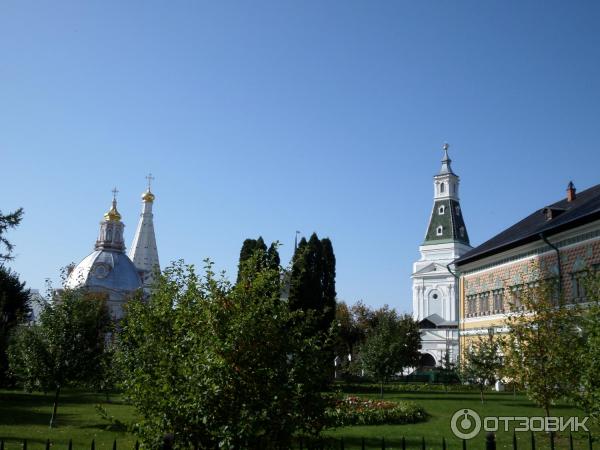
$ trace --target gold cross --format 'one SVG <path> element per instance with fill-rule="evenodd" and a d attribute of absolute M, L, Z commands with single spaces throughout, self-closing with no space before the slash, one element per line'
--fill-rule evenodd
<path fill-rule="evenodd" d="M 153 174 L 149 173 L 145 178 L 148 180 L 148 189 L 150 192 L 151 184 L 152 180 L 156 179 L 151 175 Z"/>

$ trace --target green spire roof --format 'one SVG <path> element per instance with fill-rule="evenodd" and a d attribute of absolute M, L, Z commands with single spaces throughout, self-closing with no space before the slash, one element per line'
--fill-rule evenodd
<path fill-rule="evenodd" d="M 435 201 L 426 236 L 423 245 L 429 245 L 453 242 L 459 242 L 470 246 L 468 235 L 460 207 L 458 201 L 449 199 Z"/>

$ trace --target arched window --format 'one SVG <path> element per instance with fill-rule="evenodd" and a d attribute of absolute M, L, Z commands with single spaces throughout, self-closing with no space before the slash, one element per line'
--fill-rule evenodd
<path fill-rule="evenodd" d="M 445 185 L 446 184 L 442 183 L 440 185 L 440 193 L 444 193 L 445 191 Z"/>
<path fill-rule="evenodd" d="M 443 205 L 441 205 L 438 210 L 438 214 L 441 215 L 443 215 L 445 212 L 445 206 Z"/>
<path fill-rule="evenodd" d="M 443 233 L 443 228 L 440 224 L 440 226 L 438 226 L 436 231 L 438 236 L 441 236 Z"/>

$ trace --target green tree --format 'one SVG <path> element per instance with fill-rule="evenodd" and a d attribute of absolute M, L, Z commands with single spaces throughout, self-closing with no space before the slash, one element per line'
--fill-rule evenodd
<path fill-rule="evenodd" d="M 500 354 L 500 348 L 499 341 L 490 335 L 487 339 L 480 337 L 465 353 L 461 365 L 460 371 L 464 380 L 479 385 L 481 402 L 484 403 L 484 392 L 487 385 L 493 385 L 499 378 L 502 365 L 502 360 Z"/>
<path fill-rule="evenodd" d="M 509 330 L 502 342 L 504 357 L 504 371 L 509 378 L 519 386 L 526 389 L 527 396 L 550 416 L 550 407 L 559 399 L 571 394 L 574 387 L 573 380 L 578 380 L 581 364 L 579 350 L 583 343 L 578 322 L 579 314 L 575 308 L 567 307 L 558 289 L 556 280 L 551 279 L 523 287 L 520 296 L 522 310 L 516 311 L 508 317 L 506 323 Z"/>
<path fill-rule="evenodd" d="M 5 237 L 6 232 L 10 229 L 14 228 L 21 222 L 23 214 L 23 210 L 24 209 L 20 208 L 15 211 L 11 213 L 3 214 L 0 210 L 0 246 L 4 246 L 5 250 L 4 252 L 0 252 L 0 262 L 12 260 L 11 254 L 14 247 L 12 243 Z"/>
<path fill-rule="evenodd" d="M 336 305 L 335 279 L 336 273 L 336 262 L 331 241 L 327 238 L 320 240 L 314 232 L 308 241 L 302 237 L 293 257 L 289 299 L 290 307 L 295 310 L 313 311 L 319 319 L 319 331 L 327 333 L 335 317 Z"/>
<path fill-rule="evenodd" d="M 596 422 L 600 422 L 600 272 L 595 271 L 590 273 L 586 278 L 585 287 L 587 299 L 590 303 L 590 307 L 581 312 L 581 327 L 583 335 L 583 341 L 584 345 L 581 349 L 579 356 L 579 362 L 581 369 L 580 388 L 574 392 L 574 399 L 591 418 Z"/>
<path fill-rule="evenodd" d="M 307 334 L 306 329 L 312 325 L 311 317 L 300 311 L 290 311 L 287 302 L 281 300 L 280 283 L 282 272 L 264 266 L 257 271 L 259 254 L 255 254 L 242 266 L 241 281 L 233 286 L 224 278 L 216 278 L 209 263 L 204 276 L 198 277 L 193 267 L 178 263 L 165 270 L 148 301 L 130 301 L 119 338 L 117 359 L 123 371 L 123 387 L 126 395 L 139 412 L 139 434 L 148 447 L 158 446 L 164 434 L 172 434 L 177 448 L 288 448 L 295 432 L 318 432 L 323 425 L 324 401 L 320 393 L 315 370 L 321 349 L 321 340 Z"/>
<path fill-rule="evenodd" d="M 16 326 L 26 320 L 29 316 L 31 312 L 30 304 L 30 290 L 25 288 L 25 282 L 21 282 L 17 275 L 4 266 L 0 265 L 0 385 L 6 385 L 10 381 L 7 373 L 8 365 L 7 349 L 10 334 L 12 333 Z"/>
<path fill-rule="evenodd" d="M 289 302 L 290 308 L 314 315 L 316 321 L 314 329 L 309 332 L 312 334 L 316 334 L 323 339 L 329 335 L 336 314 L 336 293 L 335 288 L 336 262 L 331 241 L 327 238 L 320 240 L 315 232 L 307 242 L 304 237 L 300 241 L 293 257 L 290 281 Z M 334 350 L 332 345 L 324 345 L 321 365 L 323 372 L 323 388 L 331 380 L 333 373 Z"/>
<path fill-rule="evenodd" d="M 245 265 L 251 260 L 257 265 L 251 272 L 253 273 L 264 267 L 268 267 L 275 270 L 278 270 L 280 265 L 280 259 L 278 251 L 278 242 L 273 242 L 268 249 L 262 237 L 257 238 L 259 239 L 247 239 L 243 242 L 239 257 L 237 281 L 238 283 L 240 281 L 245 269 Z M 256 258 L 252 258 L 256 255 Z"/>
<path fill-rule="evenodd" d="M 64 290 L 55 301 L 45 306 L 40 313 L 39 322 L 33 325 L 22 325 L 18 327 L 9 347 L 9 360 L 10 368 L 15 377 L 23 383 L 25 388 L 30 391 L 39 389 L 45 392 L 54 392 L 53 412 L 50 421 L 50 427 L 55 426 L 61 389 L 69 385 L 85 383 L 94 378 L 100 367 L 106 341 L 106 333 L 110 330 L 111 322 L 107 307 L 103 299 L 90 295 L 78 290 Z"/>
<path fill-rule="evenodd" d="M 407 368 L 416 366 L 420 358 L 421 338 L 418 325 L 409 315 L 399 316 L 395 310 L 385 307 L 378 311 L 378 319 L 376 327 L 369 332 L 359 354 L 362 365 L 366 373 L 375 379 L 380 385 L 380 392 L 382 399 L 384 385 L 390 378 Z"/>

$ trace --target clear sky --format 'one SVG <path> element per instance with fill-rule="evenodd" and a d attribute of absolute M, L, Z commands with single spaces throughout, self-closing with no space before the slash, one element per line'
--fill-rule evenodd
<path fill-rule="evenodd" d="M 461 203 L 472 244 L 479 244 L 532 211 L 561 198 L 571 178 L 580 190 L 600 182 L 600 3 L 596 1 L 347 1 L 105 1 L 0 1 L 0 210 L 6 212 L 21 206 L 26 210 L 22 225 L 8 236 L 17 245 L 13 267 L 31 287 L 43 288 L 44 278 L 58 279 L 59 267 L 81 260 L 92 250 L 101 217 L 109 207 L 113 185 L 119 188 L 119 205 L 130 244 L 141 207 L 140 198 L 148 171 L 155 175 L 155 224 L 161 264 L 180 258 L 199 265 L 208 256 L 233 277 L 242 240 L 260 235 L 267 241 L 280 240 L 283 261 L 290 260 L 295 231 L 331 237 L 337 257 L 337 289 L 339 298 L 351 302 L 361 299 L 375 307 L 386 303 L 408 312 L 411 307 L 411 268 L 423 240 L 432 204 L 432 175 L 439 169 L 443 143 L 448 140 L 454 169 L 461 177 Z"/>

